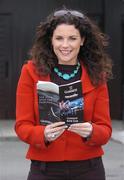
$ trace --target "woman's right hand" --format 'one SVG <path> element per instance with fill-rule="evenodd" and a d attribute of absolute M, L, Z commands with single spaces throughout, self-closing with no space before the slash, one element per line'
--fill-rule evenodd
<path fill-rule="evenodd" d="M 45 142 L 49 142 L 53 141 L 59 137 L 65 130 L 65 129 L 69 126 L 65 125 L 65 122 L 57 122 L 50 124 L 45 127 L 44 134 L 45 138 Z"/>

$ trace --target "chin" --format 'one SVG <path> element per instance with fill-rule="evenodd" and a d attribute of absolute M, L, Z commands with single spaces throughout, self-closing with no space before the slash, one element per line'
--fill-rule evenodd
<path fill-rule="evenodd" d="M 72 59 L 64 58 L 57 58 L 59 59 L 63 59 L 58 62 L 61 64 L 74 64 L 76 63 L 70 60 Z"/>

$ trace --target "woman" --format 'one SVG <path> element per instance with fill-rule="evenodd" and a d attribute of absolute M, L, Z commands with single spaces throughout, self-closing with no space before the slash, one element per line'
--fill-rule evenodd
<path fill-rule="evenodd" d="M 104 154 L 101 146 L 107 143 L 110 138 L 112 130 L 111 125 L 109 107 L 109 99 L 108 95 L 107 82 L 112 76 L 112 65 L 111 60 L 105 52 L 104 50 L 107 45 L 107 40 L 104 34 L 100 32 L 99 28 L 85 15 L 78 11 L 65 9 L 60 10 L 55 12 L 46 19 L 46 21 L 41 23 L 37 29 L 35 41 L 31 51 L 32 58 L 23 66 L 17 89 L 16 123 L 15 128 L 17 134 L 21 140 L 29 144 L 29 149 L 26 157 L 31 160 L 31 166 L 28 178 L 28 180 L 57 180 L 61 179 L 94 180 L 105 180 L 105 174 L 101 156 Z M 38 108 L 38 101 L 36 89 L 36 84 L 38 80 L 47 81 L 51 81 L 60 85 L 69 83 L 81 80 L 83 86 L 84 110 L 84 122 L 70 125 L 68 128 L 63 121 L 54 123 L 44 126 L 40 124 Z"/>

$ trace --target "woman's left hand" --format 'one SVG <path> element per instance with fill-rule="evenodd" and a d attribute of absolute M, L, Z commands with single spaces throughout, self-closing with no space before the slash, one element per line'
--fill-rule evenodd
<path fill-rule="evenodd" d="M 82 137 L 85 138 L 89 137 L 91 135 L 93 128 L 91 123 L 87 122 L 83 123 L 78 123 L 70 125 L 71 126 L 67 129 L 70 131 L 76 133 Z"/>

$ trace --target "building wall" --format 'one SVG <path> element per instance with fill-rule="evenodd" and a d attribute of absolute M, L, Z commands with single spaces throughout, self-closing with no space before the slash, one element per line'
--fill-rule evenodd
<path fill-rule="evenodd" d="M 15 118 L 15 99 L 16 89 L 17 83 L 22 65 L 28 57 L 28 52 L 32 45 L 36 27 L 39 23 L 42 20 L 51 12 L 55 9 L 61 8 L 63 5 L 69 8 L 81 10 L 87 13 L 91 18 L 95 19 L 100 26 L 102 30 L 110 36 L 110 43 L 109 50 L 110 54 L 113 59 L 115 65 L 114 69 L 115 79 L 109 83 L 110 95 L 111 114 L 112 118 L 117 119 L 123 119 L 123 100 L 122 102 L 123 94 L 123 89 L 124 79 L 122 82 L 123 76 L 122 76 L 124 69 L 122 64 L 123 54 L 123 42 L 124 20 L 123 16 L 124 8 L 124 2 L 116 0 L 115 1 L 109 0 L 110 1 L 104 0 L 63 0 L 59 1 L 53 0 L 23 0 L 19 1 L 15 0 L 1 0 L 0 3 L 0 119 Z"/>

